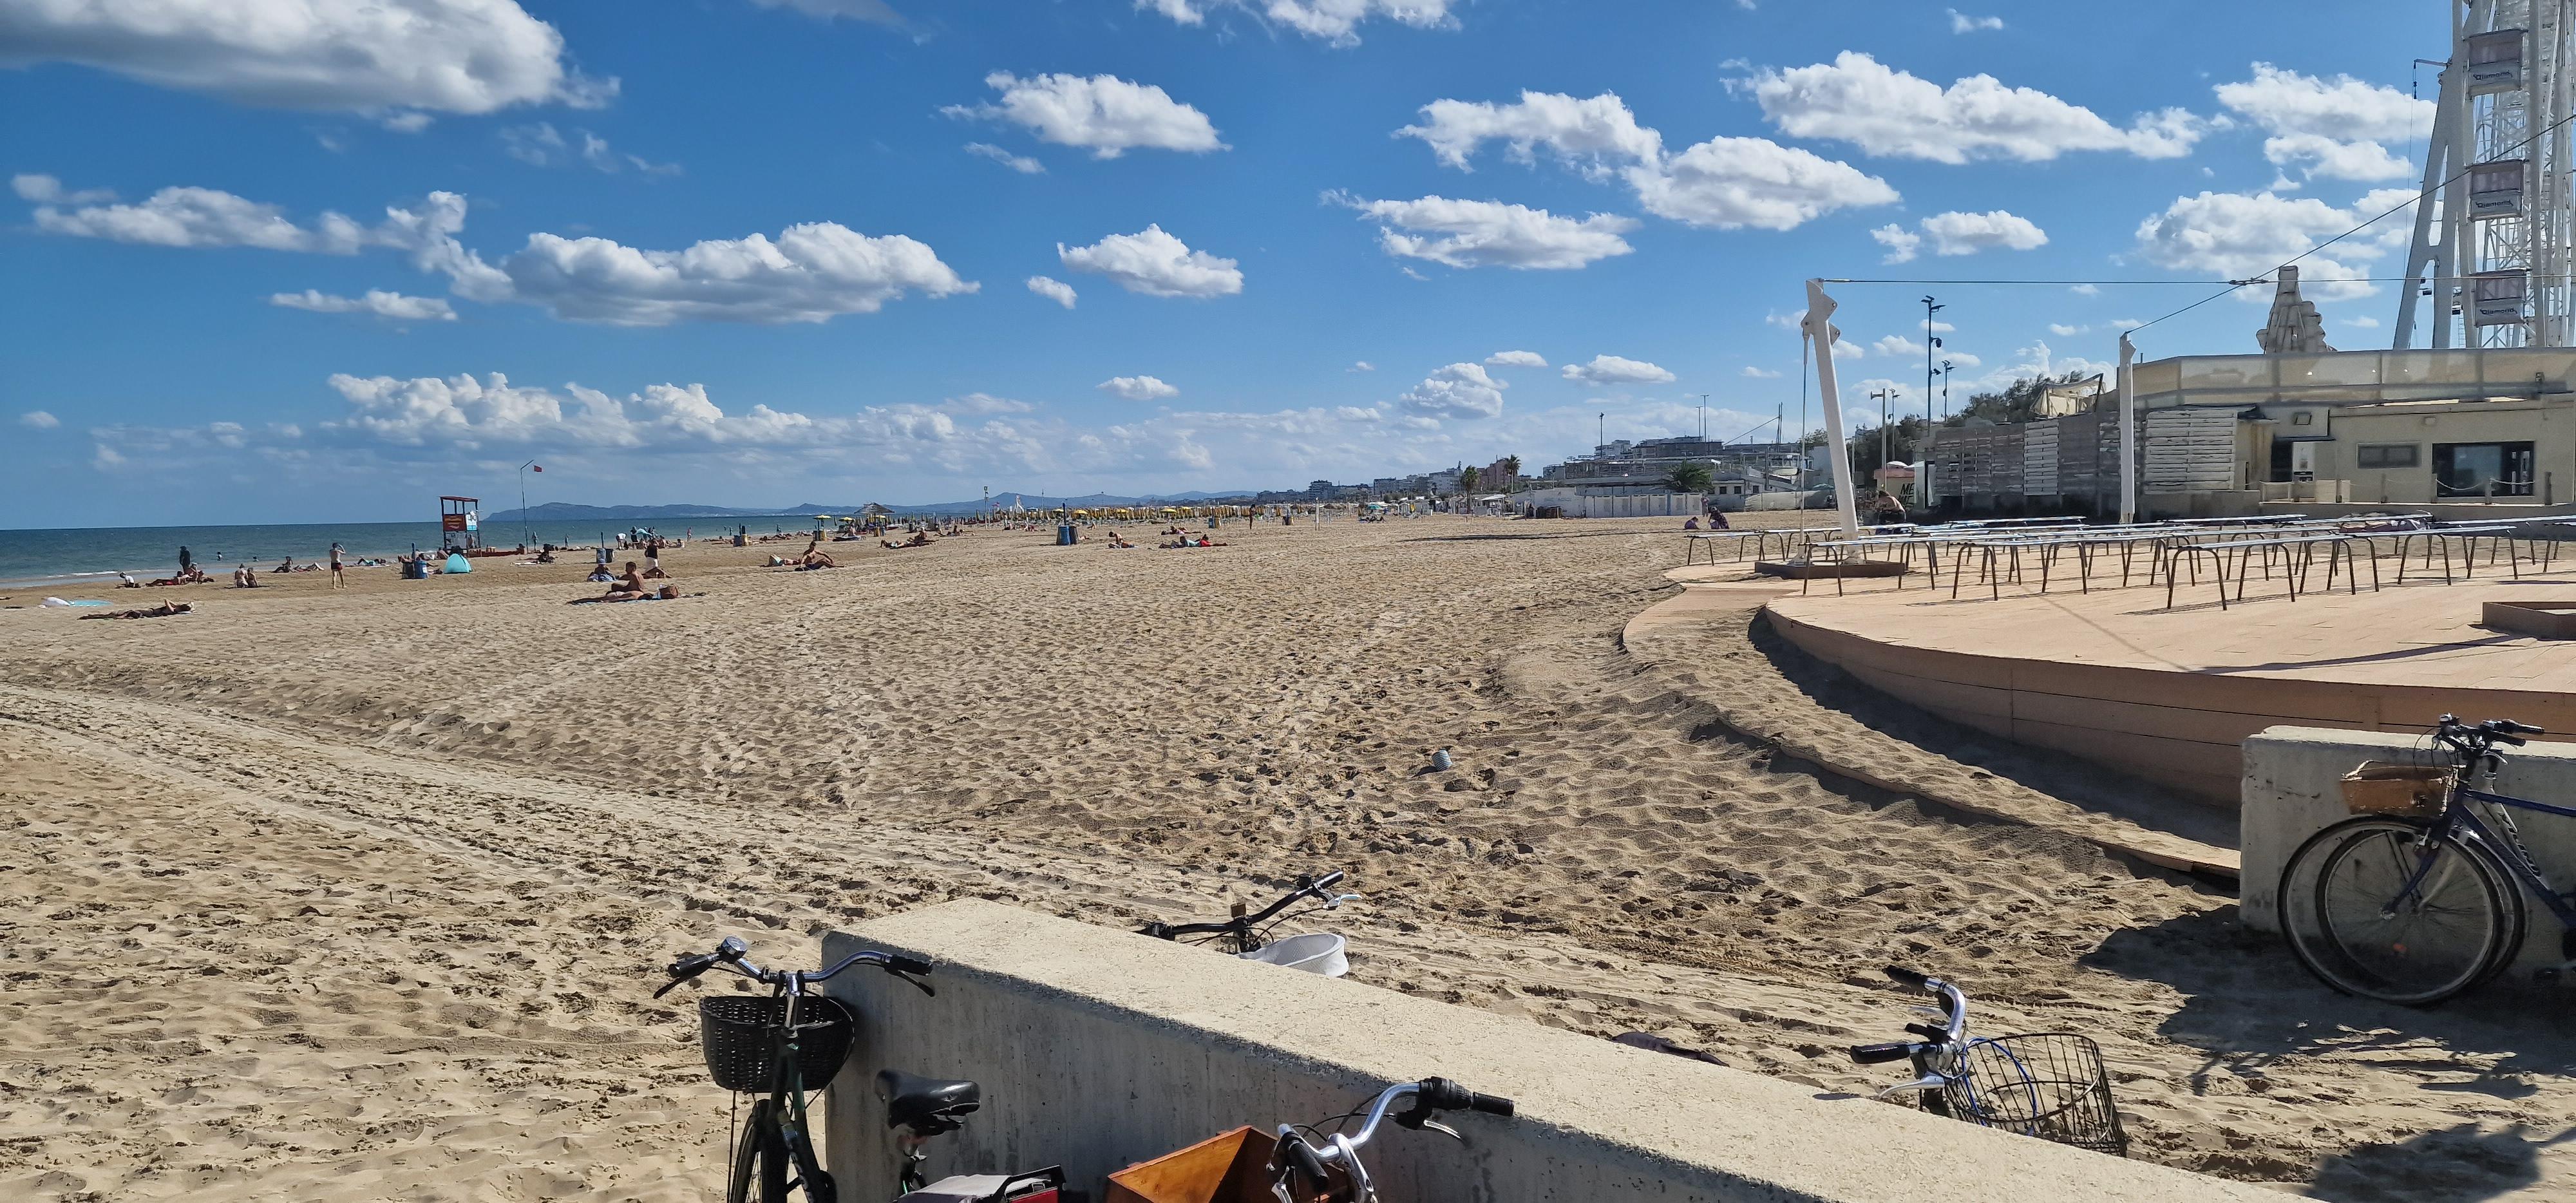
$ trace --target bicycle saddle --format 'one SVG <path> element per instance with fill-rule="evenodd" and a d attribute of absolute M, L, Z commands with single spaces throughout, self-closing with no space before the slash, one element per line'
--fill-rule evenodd
<path fill-rule="evenodd" d="M 923 1135 L 936 1135 L 959 1127 L 959 1117 L 977 1110 L 980 1105 L 980 1086 L 972 1081 L 928 1078 L 890 1069 L 878 1072 L 875 1089 L 888 1108 L 888 1127 L 909 1127 Z"/>

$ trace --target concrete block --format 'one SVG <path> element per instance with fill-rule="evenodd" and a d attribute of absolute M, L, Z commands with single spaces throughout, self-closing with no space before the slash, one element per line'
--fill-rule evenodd
<path fill-rule="evenodd" d="M 2350 816 L 2341 799 L 2339 778 L 2365 760 L 2403 760 L 2424 756 L 2427 741 L 2421 733 L 2374 732 L 2283 726 L 2259 732 L 2244 741 L 2241 804 L 2242 874 L 2240 900 L 2242 915 L 2249 928 L 2280 931 L 2280 878 L 2289 856 L 2313 833 Z M 2576 746 L 2535 742 L 2524 748 L 2507 750 L 2507 764 L 2490 791 L 2563 806 L 2576 806 Z M 2576 821 L 2516 810 L 2513 815 L 2537 866 L 2561 889 L 2576 888 Z M 2558 963 L 2563 927 L 2536 899 L 2530 899 L 2531 923 L 2514 972 L 2525 972 Z M 2518 713 L 2483 716 L 2524 718 Z"/>
<path fill-rule="evenodd" d="M 862 1016 L 854 1053 L 829 1093 L 826 1154 L 849 1199 L 890 1198 L 895 1156 L 870 1084 L 879 1067 L 979 1080 L 985 1104 L 963 1133 L 941 1137 L 930 1170 L 938 1174 L 1064 1163 L 1075 1185 L 1100 1196 L 1108 1173 L 1238 1126 L 1321 1121 L 1386 1085 L 1437 1074 L 1518 1101 L 1517 1118 L 1459 1117 L 1467 1143 L 1387 1125 L 1364 1154 L 1386 1198 L 1411 1203 L 1787 1203 L 1791 1201 L 1989 1203 L 1998 1198 L 2117 1200 L 2277 1200 L 2268 1190 L 1987 1130 L 1903 1108 L 1632 1048 L 1515 1018 L 1227 957 L 1217 953 L 970 899 L 907 912 L 825 937 L 826 962 L 867 945 L 937 961 L 935 999 L 878 972 L 856 971 L 829 986 Z"/>

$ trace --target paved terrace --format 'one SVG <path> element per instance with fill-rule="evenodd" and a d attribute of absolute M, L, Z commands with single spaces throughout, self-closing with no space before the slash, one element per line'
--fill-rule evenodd
<path fill-rule="evenodd" d="M 2244 599 L 2221 610 L 2214 585 L 2183 586 L 2170 610 L 2162 584 L 2078 593 L 2058 583 L 2047 596 L 2007 584 L 2000 599 L 1924 588 L 1920 576 L 1902 590 L 1883 582 L 1854 582 L 1844 597 L 1821 592 L 1772 600 L 1765 609 L 1785 638 L 1882 690 L 1962 723 L 2025 743 L 2065 750 L 2233 807 L 2241 776 L 2240 740 L 2275 724 L 2418 731 L 2446 711 L 2472 718 L 2509 716 L 2562 732 L 2576 730 L 2576 641 L 2546 640 L 2479 627 L 2482 602 L 2499 600 L 2576 602 L 2576 569 L 2531 575 L 2523 579 L 2408 583 L 2355 594 L 2317 589 L 2291 602 L 2257 578 Z"/>

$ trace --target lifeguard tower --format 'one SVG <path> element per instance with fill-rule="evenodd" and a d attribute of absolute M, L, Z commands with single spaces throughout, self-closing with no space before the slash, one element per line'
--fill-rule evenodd
<path fill-rule="evenodd" d="M 469 552 L 479 547 L 479 499 L 459 496 L 440 496 L 442 549 L 452 552 Z"/>

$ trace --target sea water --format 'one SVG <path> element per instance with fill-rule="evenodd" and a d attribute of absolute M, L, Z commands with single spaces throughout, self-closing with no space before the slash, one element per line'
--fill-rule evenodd
<path fill-rule="evenodd" d="M 413 550 L 440 546 L 441 532 L 436 522 L 143 527 L 0 530 L 0 592 L 112 582 L 120 570 L 144 581 L 177 573 L 179 547 L 188 547 L 197 566 L 219 577 L 245 560 L 265 570 L 291 555 L 297 563 L 327 563 L 330 544 L 340 542 L 347 559 L 391 558 Z M 478 535 L 491 545 L 597 546 L 639 523 L 591 520 L 578 522 L 484 523 Z M 811 516 L 661 519 L 641 524 L 667 539 L 729 537 L 738 526 L 748 526 L 754 535 L 813 529 Z"/>

